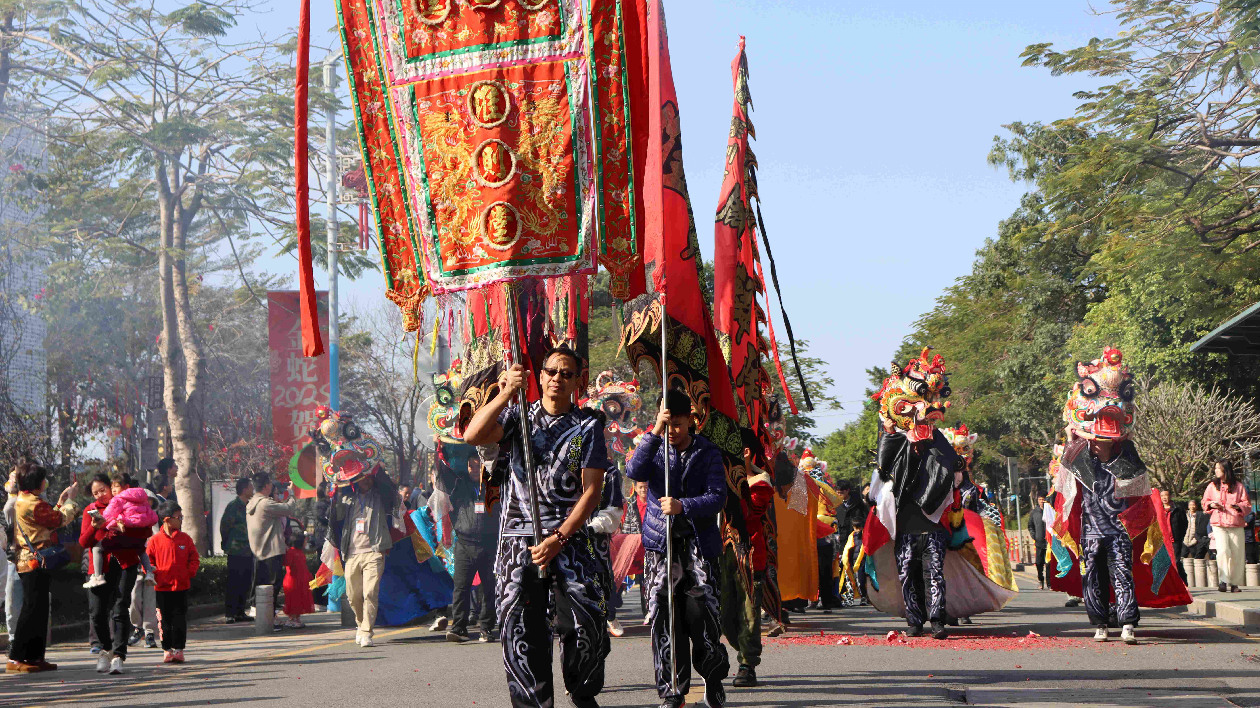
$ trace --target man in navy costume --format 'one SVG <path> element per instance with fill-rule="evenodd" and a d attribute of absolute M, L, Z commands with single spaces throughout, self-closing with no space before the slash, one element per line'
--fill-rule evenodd
<path fill-rule="evenodd" d="M 552 677 L 552 612 L 560 638 L 562 672 L 570 703 L 578 708 L 598 707 L 596 697 L 603 687 L 605 659 L 609 651 L 602 566 L 586 523 L 598 508 L 605 471 L 610 466 L 599 416 L 573 405 L 583 362 L 571 349 L 562 346 L 547 353 L 538 378 L 542 398 L 527 407 L 540 519 L 533 519 L 529 499 L 529 479 L 525 471 L 520 408 L 515 402 L 517 392 L 526 388 L 525 369 L 516 364 L 499 378 L 500 394 L 476 412 L 463 435 L 466 443 L 481 446 L 504 442 L 491 484 L 503 484 L 503 510 L 497 567 L 499 624 L 510 697 L 514 706 L 550 708 L 555 704 Z M 543 541 L 534 546 L 534 523 L 539 525 Z M 539 568 L 548 568 L 547 578 L 539 577 Z"/>
<path fill-rule="evenodd" d="M 721 542 L 716 516 L 724 507 L 727 496 L 726 475 L 720 451 L 709 439 L 695 433 L 689 396 L 673 389 L 667 393 L 665 410 L 661 411 L 651 432 L 645 433 L 627 468 L 627 478 L 648 483 L 646 513 L 642 528 L 653 655 L 658 693 L 663 700 L 662 708 L 680 708 L 689 689 L 693 656 L 696 669 L 705 681 L 706 703 L 711 708 L 721 708 L 726 700 L 722 684 L 730 671 L 727 649 L 721 642 L 717 574 Z M 666 543 L 672 544 L 675 582 L 673 586 L 675 614 L 674 633 L 677 680 L 677 693 L 672 689 L 667 602 L 670 587 L 666 558 Z M 670 496 L 665 496 L 665 454 L 669 454 Z M 666 514 L 673 517 L 670 533 L 666 534 Z M 662 444 L 668 430 L 668 445 Z"/>

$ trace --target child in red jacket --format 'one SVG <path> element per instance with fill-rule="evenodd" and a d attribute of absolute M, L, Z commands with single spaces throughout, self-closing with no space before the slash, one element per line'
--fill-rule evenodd
<path fill-rule="evenodd" d="M 159 506 L 158 515 L 161 520 L 161 529 L 148 540 L 147 553 L 152 560 L 155 571 L 155 586 L 162 647 L 164 651 L 163 663 L 183 663 L 187 632 L 187 593 L 193 577 L 199 568 L 200 559 L 191 537 L 182 532 L 182 510 L 175 501 L 168 501 Z"/>
<path fill-rule="evenodd" d="M 287 571 L 283 583 L 283 588 L 285 600 L 284 611 L 288 618 L 284 626 L 290 628 L 305 628 L 304 624 L 301 620 L 301 615 L 315 612 L 313 594 L 310 588 L 311 576 L 304 551 L 305 543 L 304 533 L 298 531 L 293 534 L 285 558 Z"/>

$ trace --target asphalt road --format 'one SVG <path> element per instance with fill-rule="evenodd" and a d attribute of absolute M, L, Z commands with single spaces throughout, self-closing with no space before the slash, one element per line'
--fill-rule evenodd
<path fill-rule="evenodd" d="M 1180 613 L 1144 611 L 1138 646 L 1094 643 L 1082 608 L 1064 609 L 1062 594 L 1028 589 L 1001 613 L 977 617 L 975 626 L 960 628 L 947 640 L 887 638 L 889 630 L 902 630 L 901 622 L 866 608 L 799 615 L 793 633 L 767 641 L 758 689 L 727 690 L 729 706 L 926 706 L 1003 705 L 1260 706 L 1260 640 Z M 61 671 L 31 676 L 5 675 L 0 682 L 0 705 L 177 706 L 219 704 L 270 706 L 508 706 L 498 643 L 454 645 L 422 626 L 380 630 L 375 648 L 355 647 L 352 630 L 341 629 L 335 615 L 310 617 L 310 628 L 264 637 L 252 637 L 252 627 L 202 623 L 190 631 L 187 665 L 161 665 L 161 650 L 135 650 L 122 677 L 97 675 L 91 655 L 81 646 L 59 645 L 50 650 L 50 660 L 61 664 Z M 626 601 L 627 636 L 613 641 L 601 704 L 607 706 L 657 706 L 646 628 L 640 626 L 636 591 Z"/>

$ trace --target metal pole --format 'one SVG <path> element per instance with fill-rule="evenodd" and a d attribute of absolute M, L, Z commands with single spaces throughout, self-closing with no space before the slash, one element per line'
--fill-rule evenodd
<path fill-rule="evenodd" d="M 1017 527 L 1017 536 L 1016 540 L 1017 556 L 1018 562 L 1022 564 L 1023 560 L 1022 511 L 1019 498 L 1021 493 L 1019 485 L 1015 482 L 1016 466 L 1016 459 L 1011 457 L 1007 457 L 1008 477 L 1012 486 L 1012 493 L 1015 499 Z"/>
<path fill-rule="evenodd" d="M 672 693 L 677 693 L 677 669 L 675 635 L 675 617 L 672 552 L 673 539 L 672 534 L 672 515 L 664 515 L 666 527 L 666 573 L 668 625 L 668 634 L 670 653 L 670 684 Z M 665 294 L 663 291 L 660 298 L 661 308 L 661 354 L 660 359 L 662 382 L 662 409 L 667 405 L 668 373 L 667 315 Z M 664 492 L 666 497 L 670 497 L 670 451 L 669 432 L 668 427 L 665 431 L 664 450 Z"/>
<path fill-rule="evenodd" d="M 336 140 L 335 57 L 331 55 L 325 59 L 323 70 L 324 85 L 328 95 L 326 111 L 326 207 L 328 284 L 329 404 L 333 410 L 339 410 L 339 324 L 338 287 L 338 215 L 337 211 L 338 191 L 338 181 L 336 161 Z"/>
<path fill-rule="evenodd" d="M 532 445 L 532 436 L 530 432 L 526 389 L 522 389 L 517 392 L 517 401 L 520 418 L 520 430 L 522 437 L 522 449 L 523 463 L 528 481 L 528 491 L 532 522 L 534 546 L 542 544 L 542 535 L 537 485 L 534 469 Z M 519 363 L 523 361 L 522 350 L 519 340 L 519 333 L 516 322 L 516 310 L 517 306 L 516 285 L 509 283 L 505 288 L 508 302 L 506 306 L 510 336 L 512 363 Z M 548 578 L 548 568 L 544 566 L 538 572 L 540 578 Z"/>

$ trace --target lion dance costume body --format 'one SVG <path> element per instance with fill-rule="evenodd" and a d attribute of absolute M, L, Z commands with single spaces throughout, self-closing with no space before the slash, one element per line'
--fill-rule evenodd
<path fill-rule="evenodd" d="M 906 618 L 912 637 L 920 634 L 930 620 L 934 638 L 945 638 L 947 622 L 1000 609 L 1019 592 L 1005 562 L 1004 544 L 996 543 L 1001 536 L 1000 516 L 994 518 L 980 502 L 978 491 L 966 476 L 966 463 L 948 436 L 936 427 L 948 407 L 949 383 L 943 358 L 927 349 L 903 366 L 894 362 L 891 374 L 873 398 L 880 403 L 881 428 L 870 496 L 876 500 L 876 512 L 869 515 L 863 534 L 864 587 L 872 604 L 885 613 Z"/>
<path fill-rule="evenodd" d="M 1084 599 L 1091 624 L 1097 628 L 1096 640 L 1106 640 L 1108 627 L 1123 626 L 1122 639 L 1135 643 L 1134 629 L 1140 618 L 1139 607 L 1163 608 L 1189 604 L 1191 598 L 1173 566 L 1170 523 L 1157 491 L 1151 489 L 1146 469 L 1130 437 L 1134 419 L 1135 382 L 1119 350 L 1107 347 L 1100 359 L 1076 365 L 1078 378 L 1064 408 L 1067 442 L 1052 469 L 1055 496 L 1053 511 L 1047 513 L 1054 570 L 1050 575 L 1050 587 Z"/>

